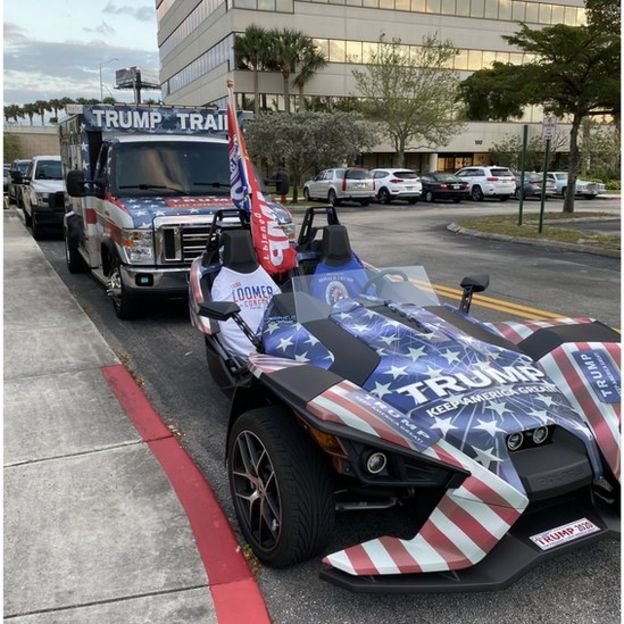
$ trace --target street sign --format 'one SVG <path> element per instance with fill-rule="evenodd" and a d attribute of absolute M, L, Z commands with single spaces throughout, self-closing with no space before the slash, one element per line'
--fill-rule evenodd
<path fill-rule="evenodd" d="M 550 115 L 552 116 L 545 116 L 542 123 L 542 130 L 541 135 L 542 139 L 552 139 L 555 137 L 557 124 L 557 117 Z"/>

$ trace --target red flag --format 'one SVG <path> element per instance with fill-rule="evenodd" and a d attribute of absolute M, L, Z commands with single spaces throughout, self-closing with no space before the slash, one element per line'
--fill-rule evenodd
<path fill-rule="evenodd" d="M 278 221 L 277 217 L 266 201 L 262 193 L 247 151 L 246 144 L 238 123 L 233 90 L 228 86 L 229 95 L 228 108 L 228 126 L 231 196 L 233 203 L 239 208 L 246 210 L 250 215 L 252 239 L 259 262 L 269 274 L 283 273 L 296 267 L 296 252 Z"/>

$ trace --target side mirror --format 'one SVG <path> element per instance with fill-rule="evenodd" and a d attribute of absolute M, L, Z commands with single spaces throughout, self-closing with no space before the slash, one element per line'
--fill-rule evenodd
<path fill-rule="evenodd" d="M 212 301 L 199 304 L 199 315 L 219 321 L 225 321 L 233 317 L 240 312 L 240 308 L 236 303 L 228 301 Z"/>
<path fill-rule="evenodd" d="M 262 342 L 261 338 L 257 336 L 245 321 L 240 314 L 240 308 L 236 303 L 229 301 L 211 301 L 199 304 L 199 315 L 213 319 L 217 321 L 226 321 L 232 318 L 244 334 L 258 351 L 262 350 Z"/>
<path fill-rule="evenodd" d="M 471 306 L 473 293 L 483 292 L 489 285 L 489 275 L 485 274 L 479 274 L 481 275 L 467 276 L 462 279 L 460 285 L 463 290 L 462 298 L 459 305 L 459 311 L 468 314 Z"/>
<path fill-rule="evenodd" d="M 22 182 L 22 176 L 21 172 L 17 171 L 11 171 L 10 173 L 12 181 L 15 184 L 21 184 Z"/>
<path fill-rule="evenodd" d="M 84 187 L 85 185 L 84 172 L 81 170 L 71 170 L 66 177 L 66 185 L 67 193 L 72 197 L 82 197 L 86 196 Z"/>
<path fill-rule="evenodd" d="M 22 176 L 21 177 L 21 184 L 26 184 L 26 185 L 30 184 L 32 178 L 30 176 L 26 176 L 24 175 Z"/>

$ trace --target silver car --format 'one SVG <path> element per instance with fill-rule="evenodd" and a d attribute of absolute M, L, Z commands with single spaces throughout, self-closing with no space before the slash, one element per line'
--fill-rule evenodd
<path fill-rule="evenodd" d="M 312 179 L 305 182 L 303 189 L 305 200 L 317 200 L 326 201 L 331 205 L 338 206 L 344 201 L 355 201 L 366 207 L 375 197 L 375 192 L 373 186 L 373 180 L 370 172 L 363 168 L 352 167 L 354 168 L 333 168 L 322 171 Z"/>

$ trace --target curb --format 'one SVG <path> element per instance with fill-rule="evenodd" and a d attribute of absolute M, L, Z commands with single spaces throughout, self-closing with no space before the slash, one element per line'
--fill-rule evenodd
<path fill-rule="evenodd" d="M 496 240 L 506 242 L 510 242 L 546 248 L 565 250 L 607 257 L 620 258 L 620 251 L 612 250 L 600 250 L 590 246 L 576 244 L 549 240 L 535 240 L 521 237 L 492 233 L 487 233 L 472 229 L 461 227 L 455 223 L 450 223 L 446 229 L 454 233 L 485 239 Z"/>
<path fill-rule="evenodd" d="M 621 200 L 621 195 L 602 195 L 598 194 L 594 199 L 601 200 Z"/>
<path fill-rule="evenodd" d="M 256 624 L 269 624 L 270 620 L 263 597 L 242 553 L 229 522 L 204 476 L 187 453 L 164 423 L 144 393 L 123 364 L 101 367 L 101 374 L 131 422 L 163 468 L 188 518 L 201 559 L 204 565 L 219 624 L 239 624 L 244 621 Z"/>

